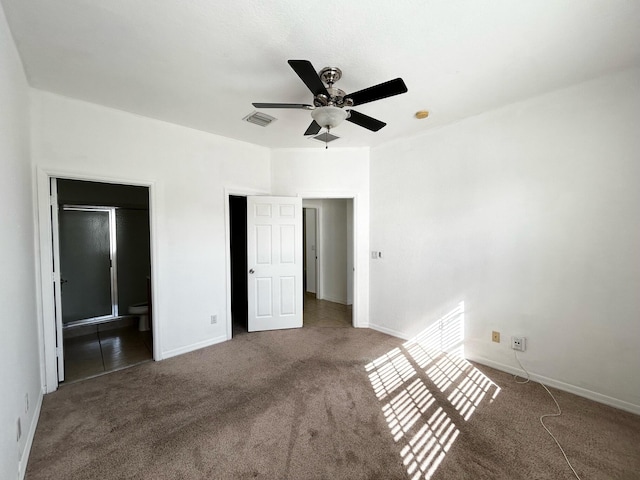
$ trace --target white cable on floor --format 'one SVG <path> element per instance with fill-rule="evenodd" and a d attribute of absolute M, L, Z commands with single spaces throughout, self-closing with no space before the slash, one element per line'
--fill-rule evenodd
<path fill-rule="evenodd" d="M 581 480 L 581 479 L 572 465 L 560 443 L 545 424 L 543 420 L 548 417 L 558 417 L 562 415 L 561 409 L 556 399 L 547 387 L 542 382 L 538 382 L 552 398 L 558 410 L 558 413 L 548 414 L 542 415 L 539 420 L 543 427 L 555 442 L 560 450 L 570 468 L 577 479 Z M 514 375 L 514 381 L 520 384 L 524 384 L 530 382 L 530 373 L 524 368 L 517 355 L 517 351 L 514 349 L 514 355 L 520 367 L 526 374 L 526 380 L 522 381 L 518 381 L 518 375 Z"/>

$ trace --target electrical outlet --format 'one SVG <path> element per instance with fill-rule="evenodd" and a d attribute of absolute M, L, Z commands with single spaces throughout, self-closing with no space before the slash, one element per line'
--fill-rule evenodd
<path fill-rule="evenodd" d="M 521 351 L 525 351 L 526 347 L 526 337 L 512 336 L 511 339 L 511 348 L 514 350 Z"/>
<path fill-rule="evenodd" d="M 498 343 L 500 343 L 500 332 L 496 331 L 492 331 L 492 341 Z"/>
<path fill-rule="evenodd" d="M 217 315 L 211 315 L 210 320 L 210 321 L 212 325 L 217 324 Z"/>

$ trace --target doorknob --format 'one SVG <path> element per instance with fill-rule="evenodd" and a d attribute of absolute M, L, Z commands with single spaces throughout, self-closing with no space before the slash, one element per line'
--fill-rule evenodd
<path fill-rule="evenodd" d="M 250 274 L 254 274 L 255 273 L 254 269 L 250 269 L 249 272 Z"/>

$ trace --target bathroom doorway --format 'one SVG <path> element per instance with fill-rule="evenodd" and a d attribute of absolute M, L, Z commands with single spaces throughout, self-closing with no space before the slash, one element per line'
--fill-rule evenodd
<path fill-rule="evenodd" d="M 61 334 L 57 345 L 63 345 L 59 382 L 65 384 L 99 375 L 153 359 L 153 336 L 149 320 L 151 305 L 151 273 L 149 199 L 149 187 L 51 178 L 52 197 L 56 198 L 57 210 L 52 210 L 54 245 L 58 245 L 59 282 L 56 301 L 57 315 L 61 321 Z"/>

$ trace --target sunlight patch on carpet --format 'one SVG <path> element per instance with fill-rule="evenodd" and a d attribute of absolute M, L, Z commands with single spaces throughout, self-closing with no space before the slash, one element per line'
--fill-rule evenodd
<path fill-rule="evenodd" d="M 424 479 L 429 480 L 435 472 L 460 433 L 457 423 L 468 421 L 483 400 L 493 401 L 500 391 L 499 387 L 464 358 L 464 302 L 432 324 L 417 336 L 365 366 L 369 379 L 378 399 L 383 402 L 382 410 L 394 441 L 402 445 L 401 450 L 402 461 L 412 480 Z M 446 401 L 439 393 L 440 401 L 433 395 L 434 390 L 446 395 Z"/>

